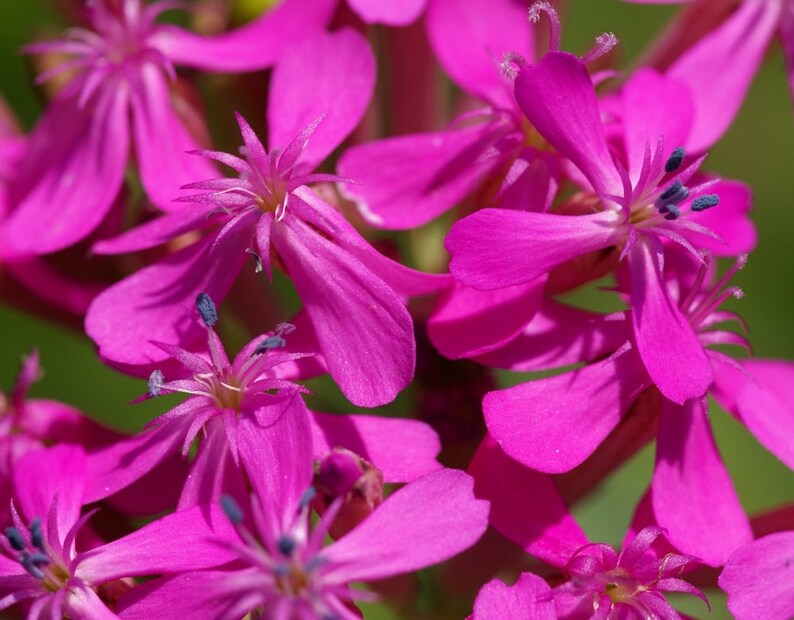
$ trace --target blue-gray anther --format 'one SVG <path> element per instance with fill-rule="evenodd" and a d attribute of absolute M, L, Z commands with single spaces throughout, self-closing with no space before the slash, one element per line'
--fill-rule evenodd
<path fill-rule="evenodd" d="M 40 517 L 35 517 L 31 522 L 30 526 L 31 538 L 32 545 L 37 548 L 43 552 L 43 539 L 41 521 Z"/>
<path fill-rule="evenodd" d="M 160 395 L 162 386 L 164 382 L 164 377 L 163 373 L 159 370 L 154 370 L 151 374 L 148 380 L 148 391 L 149 395 L 155 397 Z"/>
<path fill-rule="evenodd" d="M 667 220 L 673 220 L 677 219 L 680 215 L 680 211 L 676 206 L 672 204 L 668 204 L 662 209 L 660 209 L 660 212 L 665 213 L 664 218 Z"/>
<path fill-rule="evenodd" d="M 50 560 L 49 556 L 44 553 L 38 552 L 29 555 L 29 560 L 32 565 L 37 566 L 45 566 L 49 564 Z"/>
<path fill-rule="evenodd" d="M 22 551 L 26 545 L 25 541 L 22 535 L 19 530 L 14 527 L 8 527 L 5 531 L 6 536 L 12 548 L 18 551 Z"/>
<path fill-rule="evenodd" d="M 279 539 L 278 544 L 278 548 L 281 553 L 286 556 L 291 556 L 296 546 L 295 540 L 288 536 L 284 535 Z"/>
<path fill-rule="evenodd" d="M 36 579 L 44 579 L 44 571 L 43 571 L 31 561 L 31 555 L 26 553 L 19 559 L 19 563 L 22 564 L 22 568 L 26 570 L 30 576 Z"/>
<path fill-rule="evenodd" d="M 277 577 L 286 577 L 289 573 L 289 566 L 281 564 L 274 566 L 274 572 Z"/>
<path fill-rule="evenodd" d="M 20 563 L 30 575 L 39 580 L 44 579 L 45 575 L 43 571 L 37 565 L 32 562 L 32 556 L 26 553 L 20 558 Z"/>
<path fill-rule="evenodd" d="M 676 170 L 680 167 L 685 157 L 685 151 L 683 147 L 677 147 L 671 154 L 665 164 L 665 172 L 668 173 L 674 172 Z"/>
<path fill-rule="evenodd" d="M 299 503 L 300 509 L 302 509 L 309 505 L 314 498 L 316 494 L 316 489 L 313 487 L 309 487 L 303 494 L 300 499 Z"/>
<path fill-rule="evenodd" d="M 207 293 L 200 293 L 195 300 L 196 307 L 199 312 L 204 323 L 209 327 L 214 326 L 218 320 L 217 310 L 215 304 L 211 298 Z"/>
<path fill-rule="evenodd" d="M 673 184 L 664 191 L 659 197 L 656 202 L 657 207 L 661 208 L 669 204 L 678 204 L 684 200 L 689 196 L 689 189 L 682 184 L 680 180 L 676 180 Z"/>
<path fill-rule="evenodd" d="M 254 352 L 255 355 L 261 354 L 274 349 L 286 346 L 286 340 L 280 336 L 276 335 L 273 335 L 262 341 L 256 348 Z"/>
<path fill-rule="evenodd" d="M 691 203 L 691 210 L 697 212 L 702 211 L 715 206 L 719 204 L 719 196 L 715 194 L 707 194 L 709 195 L 704 195 L 697 198 Z"/>
<path fill-rule="evenodd" d="M 244 516 L 242 510 L 234 499 L 228 495 L 223 495 L 220 500 L 221 506 L 228 519 L 235 525 L 240 524 L 243 520 Z"/>

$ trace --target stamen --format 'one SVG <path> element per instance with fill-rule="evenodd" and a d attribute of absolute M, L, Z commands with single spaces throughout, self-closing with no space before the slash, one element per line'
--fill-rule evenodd
<path fill-rule="evenodd" d="M 688 197 L 689 193 L 689 189 L 684 186 L 680 180 L 676 180 L 673 184 L 664 191 L 659 197 L 656 205 L 660 207 L 669 204 L 667 203 L 677 204 Z"/>
<path fill-rule="evenodd" d="M 296 541 L 292 538 L 284 534 L 278 541 L 278 548 L 281 553 L 286 556 L 291 556 L 297 545 Z"/>
<path fill-rule="evenodd" d="M 537 24 L 541 16 L 541 12 L 545 13 L 549 21 L 549 51 L 558 51 L 560 48 L 560 40 L 561 26 L 558 14 L 548 1 L 539 1 L 531 5 L 528 12 L 529 21 L 533 24 Z"/>
<path fill-rule="evenodd" d="M 673 172 L 679 168 L 683 162 L 685 155 L 685 151 L 683 147 L 677 147 L 671 154 L 667 160 L 665 164 L 665 172 L 669 174 Z"/>
<path fill-rule="evenodd" d="M 704 195 L 697 198 L 693 201 L 690 207 L 692 211 L 700 212 L 713 207 L 719 204 L 719 196 L 715 194 L 707 194 L 709 195 Z"/>
<path fill-rule="evenodd" d="M 43 536 L 42 531 L 41 520 L 39 517 L 35 517 L 31 522 L 30 527 L 32 545 L 41 551 L 44 552 L 43 545 Z"/>
<path fill-rule="evenodd" d="M 244 516 L 242 509 L 232 497 L 228 495 L 223 495 L 220 499 L 220 503 L 223 510 L 228 519 L 235 525 L 242 523 Z"/>
<path fill-rule="evenodd" d="M 200 314 L 203 321 L 207 327 L 212 327 L 217 323 L 218 319 L 216 306 L 210 296 L 206 293 L 200 293 L 195 300 L 196 307 Z"/>
<path fill-rule="evenodd" d="M 159 396 L 162 391 L 162 386 L 164 382 L 164 376 L 161 371 L 156 369 L 151 374 L 148 381 L 148 393 L 153 397 Z"/>
<path fill-rule="evenodd" d="M 258 355 L 274 349 L 286 346 L 285 336 L 295 331 L 295 326 L 289 323 L 278 323 L 274 331 L 274 335 L 270 336 L 261 342 L 256 348 L 253 355 Z"/>
<path fill-rule="evenodd" d="M 299 507 L 301 510 L 307 507 L 314 498 L 316 494 L 316 489 L 313 487 L 309 487 L 303 494 L 300 499 L 299 503 Z"/>
<path fill-rule="evenodd" d="M 664 214 L 664 218 L 667 220 L 674 220 L 679 218 L 681 214 L 679 210 L 675 204 L 670 203 L 659 208 L 660 213 Z"/>
<path fill-rule="evenodd" d="M 18 551 L 24 550 L 26 545 L 25 541 L 22 535 L 19 530 L 14 527 L 8 527 L 5 531 L 8 540 L 12 548 Z"/>
<path fill-rule="evenodd" d="M 23 553 L 20 559 L 20 563 L 30 575 L 37 579 L 42 580 L 45 578 L 45 574 L 37 564 L 32 561 L 32 556 L 27 553 Z"/>

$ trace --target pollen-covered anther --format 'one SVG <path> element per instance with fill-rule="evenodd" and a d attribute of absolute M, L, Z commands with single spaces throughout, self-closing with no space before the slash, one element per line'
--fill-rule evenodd
<path fill-rule="evenodd" d="M 48 576 L 42 569 L 52 563 L 51 559 L 45 549 L 40 519 L 38 517 L 33 519 L 29 527 L 30 537 L 30 546 L 21 531 L 16 527 L 8 527 L 4 532 L 11 548 L 15 551 L 20 552 L 15 558 L 29 575 L 39 580 L 45 580 Z"/>
<path fill-rule="evenodd" d="M 224 513 L 232 524 L 237 525 L 243 522 L 244 515 L 242 509 L 232 497 L 228 495 L 223 495 L 220 499 L 220 504 Z"/>
<path fill-rule="evenodd" d="M 196 297 L 195 304 L 197 309 L 203 321 L 207 327 L 212 327 L 217 323 L 218 319 L 217 309 L 211 297 L 206 293 L 201 293 Z"/>
<path fill-rule="evenodd" d="M 666 173 L 671 173 L 677 170 L 681 165 L 685 157 L 685 151 L 683 147 L 676 147 L 670 155 L 667 160 L 664 168 Z"/>
<path fill-rule="evenodd" d="M 156 369 L 150 375 L 148 382 L 148 394 L 153 397 L 159 396 L 162 392 L 162 388 L 164 381 L 164 376 L 161 371 Z"/>
<path fill-rule="evenodd" d="M 714 194 L 707 194 L 709 195 L 704 195 L 697 198 L 691 203 L 690 209 L 696 212 L 700 212 L 718 205 L 720 200 L 718 195 Z"/>
<path fill-rule="evenodd" d="M 278 541 L 278 549 L 283 555 L 288 557 L 291 556 L 297 546 L 296 540 L 289 536 L 285 535 L 280 537 Z"/>
<path fill-rule="evenodd" d="M 289 323 L 279 323 L 276 327 L 273 334 L 264 339 L 254 350 L 254 355 L 258 355 L 272 350 L 286 346 L 286 341 L 284 336 L 288 335 L 295 331 L 295 326 Z"/>

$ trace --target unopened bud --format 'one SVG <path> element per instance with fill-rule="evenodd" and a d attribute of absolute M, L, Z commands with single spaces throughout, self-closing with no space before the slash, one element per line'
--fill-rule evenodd
<path fill-rule="evenodd" d="M 313 486 L 318 491 L 313 503 L 314 509 L 321 515 L 337 498 L 343 498 L 343 505 L 328 531 L 334 539 L 339 538 L 351 530 L 368 516 L 383 500 L 383 475 L 376 467 L 352 451 L 342 448 L 336 448 L 316 465 Z"/>

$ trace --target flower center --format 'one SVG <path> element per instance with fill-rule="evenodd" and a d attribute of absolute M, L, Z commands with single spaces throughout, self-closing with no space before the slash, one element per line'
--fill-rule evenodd
<path fill-rule="evenodd" d="M 275 570 L 275 586 L 277 591 L 287 596 L 301 596 L 309 587 L 311 583 L 311 578 L 304 569 L 304 568 L 295 562 L 288 563 L 290 564 L 277 566 Z"/>
<path fill-rule="evenodd" d="M 240 386 L 238 378 L 233 375 L 229 376 L 221 375 L 215 375 L 211 383 L 211 387 L 212 393 L 219 407 L 239 411 L 242 400 L 243 391 Z"/>
<path fill-rule="evenodd" d="M 36 517 L 30 523 L 27 536 L 17 527 L 9 527 L 5 529 L 5 534 L 9 548 L 5 549 L 8 555 L 14 558 L 25 570 L 28 574 L 40 581 L 43 588 L 49 592 L 55 592 L 65 587 L 70 575 L 65 566 L 54 560 L 43 538 L 42 528 L 40 519 Z"/>

